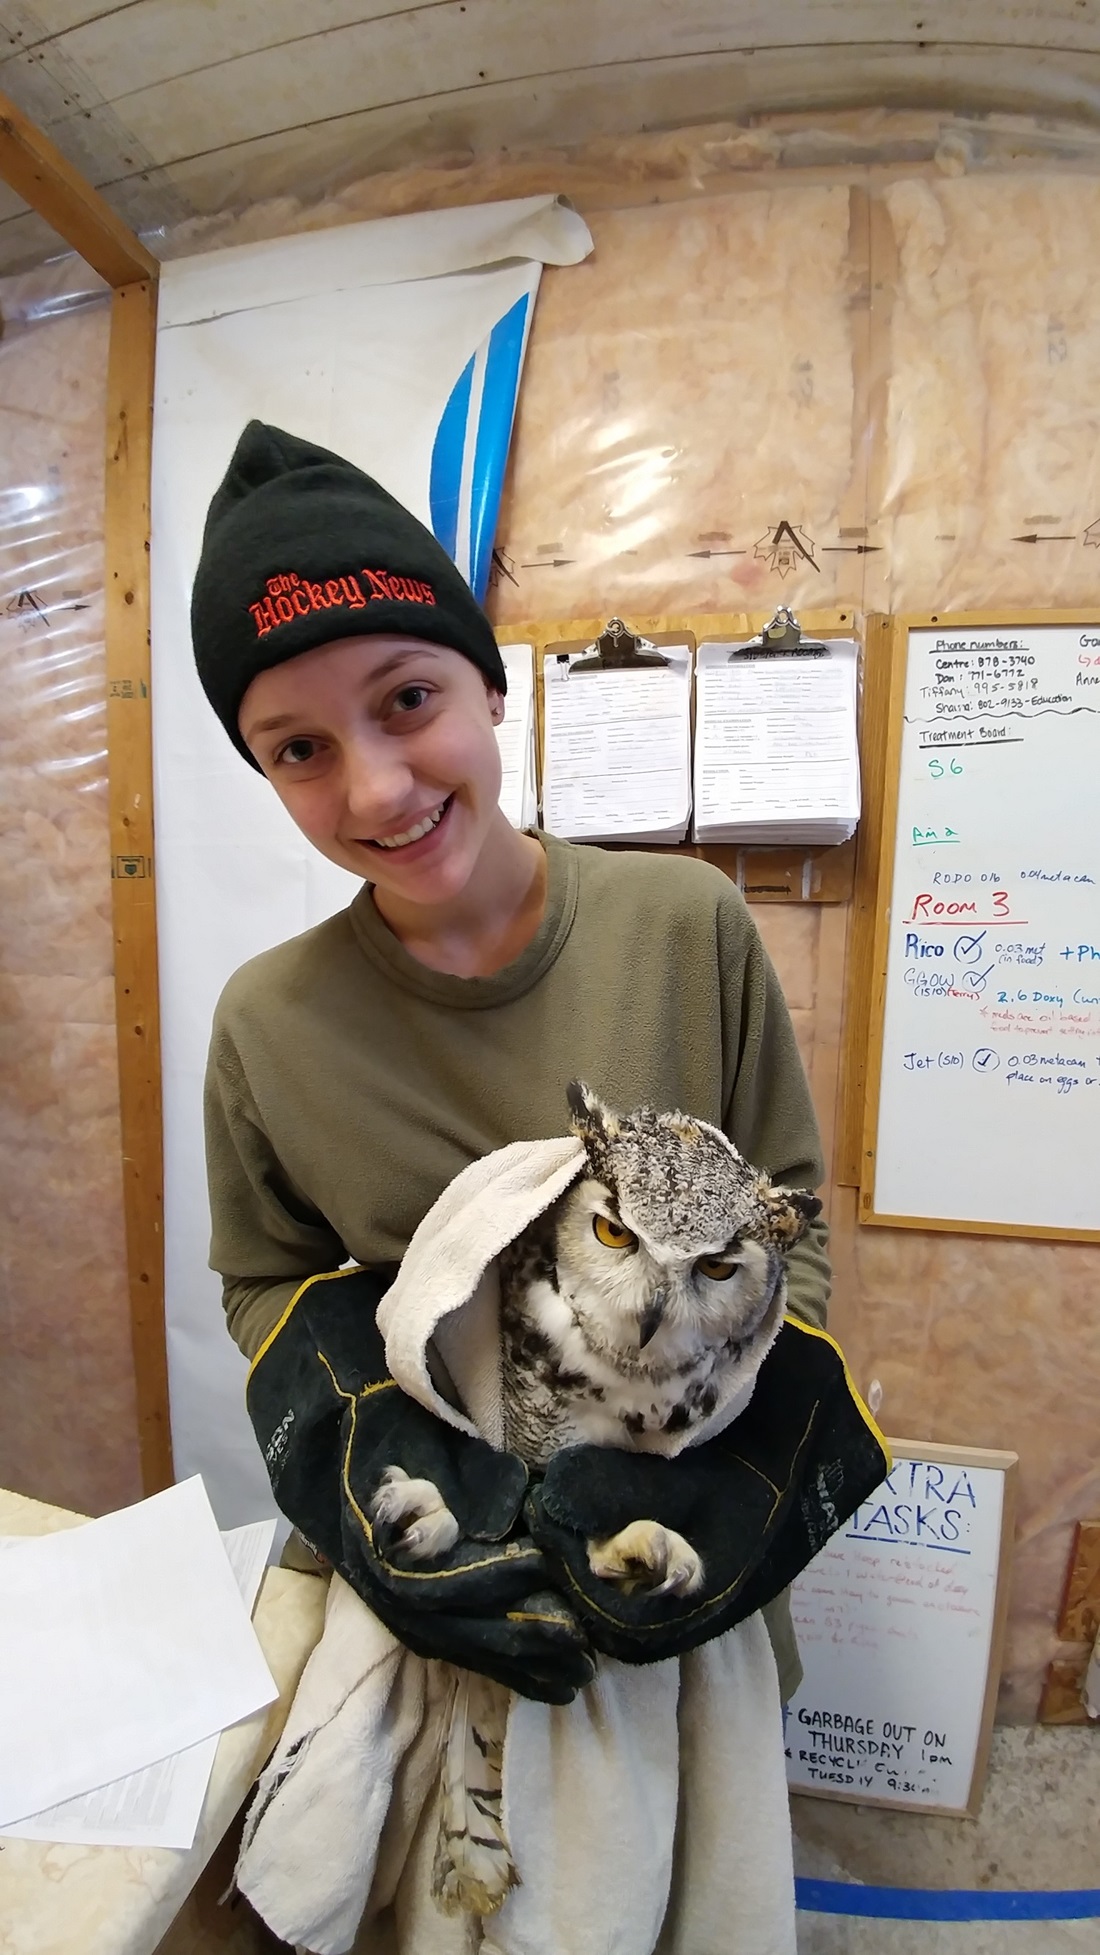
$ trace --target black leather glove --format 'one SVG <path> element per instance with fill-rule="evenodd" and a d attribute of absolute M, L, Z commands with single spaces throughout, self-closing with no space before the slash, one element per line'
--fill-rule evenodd
<path fill-rule="evenodd" d="M 729 1629 L 773 1599 L 799 1574 L 891 1469 L 888 1453 L 849 1379 L 840 1349 L 828 1336 L 788 1318 L 761 1369 L 748 1407 L 724 1432 L 672 1459 L 595 1446 L 566 1447 L 551 1460 L 541 1485 L 533 1486 L 525 1504 L 532 1536 L 543 1547 L 555 1580 L 583 1620 L 594 1648 L 627 1662 L 642 1663 L 680 1654 Z M 617 1584 L 591 1574 L 587 1551 L 588 1539 L 603 1540 L 640 1519 L 655 1521 L 683 1536 L 703 1559 L 703 1584 L 691 1595 L 624 1593 Z"/>
<path fill-rule="evenodd" d="M 596 1669 L 585 1634 L 563 1597 L 552 1594 L 542 1553 L 524 1529 L 521 1516 L 529 1478 L 522 1460 L 450 1427 L 403 1393 L 389 1376 L 374 1313 L 396 1270 L 359 1268 L 307 1281 L 252 1363 L 245 1397 L 279 1507 L 315 1552 L 329 1561 L 404 1645 L 423 1657 L 439 1658 L 490 1676 L 525 1695 L 551 1702 L 569 1702 Z M 370 1506 L 389 1466 L 434 1483 L 459 1526 L 459 1538 L 448 1552 L 419 1561 L 400 1549 L 400 1528 L 373 1523 Z"/>

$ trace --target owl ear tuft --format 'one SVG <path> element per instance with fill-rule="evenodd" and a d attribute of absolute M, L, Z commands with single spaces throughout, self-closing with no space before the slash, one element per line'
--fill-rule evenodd
<path fill-rule="evenodd" d="M 761 1179 L 758 1185 L 758 1202 L 765 1238 L 781 1249 L 790 1249 L 803 1237 L 809 1225 L 821 1212 L 822 1204 L 819 1198 L 808 1190 L 781 1188 Z"/>
<path fill-rule="evenodd" d="M 574 1128 L 582 1138 L 591 1130 L 602 1136 L 605 1131 L 605 1110 L 599 1098 L 585 1081 L 575 1078 L 567 1086 L 567 1099 Z"/>
<path fill-rule="evenodd" d="M 619 1120 L 586 1082 L 578 1079 L 570 1082 L 567 1088 L 567 1098 L 574 1130 L 590 1152 L 603 1148 L 619 1131 Z"/>

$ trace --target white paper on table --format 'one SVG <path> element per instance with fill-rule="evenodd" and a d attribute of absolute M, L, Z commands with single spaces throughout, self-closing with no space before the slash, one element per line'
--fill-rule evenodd
<path fill-rule="evenodd" d="M 99 1846 L 148 1846 L 188 1850 L 193 1845 L 220 1738 L 217 1734 L 146 1768 L 0 1828 L 0 1837 L 31 1839 L 45 1843 Z M 221 1537 L 245 1607 L 251 1616 L 271 1549 L 277 1522 L 269 1519 L 222 1532 Z M 0 1538 L 0 1551 L 10 1545 L 12 1537 Z"/>
<path fill-rule="evenodd" d="M 617 839 L 678 840 L 685 834 L 691 809 L 690 731 L 691 655 L 688 646 L 661 646 L 667 666 L 573 672 L 583 653 L 549 657 L 544 664 L 544 704 L 543 809 L 546 830 L 573 840 Z"/>
<path fill-rule="evenodd" d="M 57 1534 L 21 1539 L 0 1555 L 0 1674 L 19 1685 L 5 1690 L 0 1717 L 0 1825 L 16 1821 L 147 1767 L 225 1729 L 274 1701 L 277 1691 L 234 1578 L 201 1478 L 196 1476 L 129 1508 Z"/>
<path fill-rule="evenodd" d="M 514 827 L 523 828 L 531 826 L 538 813 L 534 774 L 534 649 L 529 643 L 500 645 L 507 681 L 504 721 L 495 730 L 502 763 L 501 808 Z"/>
<path fill-rule="evenodd" d="M 809 828 L 853 828 L 860 814 L 857 715 L 858 648 L 853 641 L 830 641 L 828 655 L 730 656 L 737 648 L 731 643 L 703 643 L 697 652 L 694 794 L 696 836 L 730 828 L 764 828 L 777 838 Z"/>

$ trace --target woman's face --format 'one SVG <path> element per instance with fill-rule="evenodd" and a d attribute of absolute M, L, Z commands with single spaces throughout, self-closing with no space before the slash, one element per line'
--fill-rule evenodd
<path fill-rule="evenodd" d="M 470 878 L 490 829 L 497 820 L 501 767 L 493 722 L 503 717 L 503 701 L 469 659 L 454 650 L 407 637 L 376 635 L 338 640 L 259 674 L 246 692 L 238 719 L 243 738 L 300 830 L 326 858 L 406 902 L 439 905 L 458 895 Z"/>

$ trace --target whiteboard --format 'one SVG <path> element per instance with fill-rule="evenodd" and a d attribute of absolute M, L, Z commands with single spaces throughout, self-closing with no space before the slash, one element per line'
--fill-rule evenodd
<path fill-rule="evenodd" d="M 878 952 L 886 964 L 877 1118 L 865 1143 L 873 1158 L 873 1194 L 865 1188 L 861 1219 L 999 1227 L 1009 1232 L 1071 1234 L 1100 1230 L 1100 1183 L 1094 1170 L 1100 1127 L 1100 623 L 909 629 L 900 742 L 892 885 Z"/>
<path fill-rule="evenodd" d="M 791 1609 L 805 1678 L 789 1704 L 785 1736 L 788 1782 L 794 1792 L 958 1815 L 976 1811 L 987 1758 L 1003 1640 L 1015 1454 L 946 1447 L 938 1450 L 892 1441 L 893 1471 L 793 1584 Z"/>

